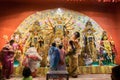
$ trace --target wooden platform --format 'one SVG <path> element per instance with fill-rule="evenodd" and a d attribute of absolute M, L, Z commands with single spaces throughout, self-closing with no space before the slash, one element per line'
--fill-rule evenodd
<path fill-rule="evenodd" d="M 74 78 L 70 77 L 69 80 L 111 80 L 111 76 L 110 78 L 111 74 L 87 74 L 81 75 L 83 74 L 79 75 L 78 74 L 78 78 Z M 32 79 L 35 80 L 46 80 L 46 75 L 45 77 L 38 75 L 38 77 Z M 8 80 L 22 80 L 23 77 L 22 76 L 20 77 L 13 76 L 11 79 Z M 52 80 L 52 79 L 51 78 L 51 80 Z M 65 80 L 65 79 L 64 78 L 64 80 Z"/>
<path fill-rule="evenodd" d="M 78 69 L 78 74 L 107 74 L 111 73 L 111 70 L 113 66 L 79 66 Z M 40 67 L 39 69 L 38 67 L 38 72 L 36 72 L 40 75 L 45 76 L 49 69 L 50 68 L 44 67 Z M 17 67 L 15 68 L 14 69 L 14 75 L 18 76 L 22 74 L 22 71 L 23 67 Z"/>
<path fill-rule="evenodd" d="M 82 66 L 78 67 L 78 73 L 81 74 L 107 74 L 113 72 L 111 70 L 113 66 Z"/>

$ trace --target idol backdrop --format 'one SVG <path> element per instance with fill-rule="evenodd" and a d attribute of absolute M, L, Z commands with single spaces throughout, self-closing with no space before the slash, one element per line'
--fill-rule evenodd
<path fill-rule="evenodd" d="M 40 56 L 42 56 L 42 60 L 40 63 L 41 65 L 39 66 L 46 67 L 48 64 L 48 51 L 50 46 L 52 42 L 56 42 L 57 44 L 58 45 L 62 43 L 64 45 L 64 49 L 67 50 L 68 46 L 68 42 L 70 39 L 73 33 L 77 31 L 80 33 L 79 44 L 81 48 L 80 48 L 78 57 L 79 64 L 77 65 L 82 66 L 87 66 L 94 65 L 92 66 L 111 65 L 115 65 L 115 61 L 114 60 L 116 52 L 115 46 L 111 36 L 110 35 L 108 36 L 106 31 L 105 31 L 92 19 L 85 15 L 81 13 L 70 10 L 65 9 L 61 8 L 57 8 L 59 9 L 53 9 L 41 11 L 39 11 L 27 17 L 18 27 L 14 33 L 11 37 L 11 39 L 14 39 L 15 41 L 14 47 L 16 56 L 15 57 L 15 66 L 21 65 L 26 53 L 27 49 L 32 45 L 34 45 L 36 49 Z M 66 63 L 68 66 L 69 61 L 67 56 L 66 59 Z M 8 39 L 6 38 L 8 37 L 4 36 L 5 39 Z"/>

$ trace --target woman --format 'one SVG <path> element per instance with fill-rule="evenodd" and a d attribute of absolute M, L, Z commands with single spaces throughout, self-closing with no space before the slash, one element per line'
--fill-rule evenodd
<path fill-rule="evenodd" d="M 62 45 L 59 45 L 60 58 L 60 59 L 57 69 L 60 70 L 66 70 L 65 57 L 66 53 L 65 55 L 65 50 L 64 50 Z"/>
<path fill-rule="evenodd" d="M 64 50 L 62 45 L 59 45 L 58 48 L 59 48 L 60 58 L 57 68 L 57 70 L 65 71 L 66 70 L 65 57 L 66 53 L 65 55 L 65 50 Z M 59 76 L 59 80 L 63 80 L 63 77 L 61 76 Z"/>
<path fill-rule="evenodd" d="M 2 69 L 2 73 L 3 77 L 9 79 L 11 74 L 13 73 L 13 69 L 14 57 L 14 53 L 13 46 L 14 40 L 12 40 L 8 43 L 10 44 L 8 44 L 3 48 L 1 52 L 2 52 L 2 67 L 3 65 Z"/>
<path fill-rule="evenodd" d="M 73 78 L 77 78 L 78 74 L 77 70 L 78 64 L 78 54 L 80 50 L 79 49 L 80 47 L 78 41 L 80 40 L 78 40 L 80 36 L 80 33 L 79 32 L 75 32 L 72 37 L 72 38 L 69 42 L 68 50 L 69 60 L 69 73 Z"/>
<path fill-rule="evenodd" d="M 50 70 L 57 70 L 57 67 L 59 63 L 60 58 L 60 54 L 58 48 L 56 47 L 56 43 L 52 43 L 52 45 L 49 50 L 48 52 L 48 56 L 50 65 Z"/>
<path fill-rule="evenodd" d="M 40 62 L 42 59 L 42 58 L 38 53 L 35 47 L 33 46 L 32 46 L 27 50 L 26 54 L 26 58 L 23 63 L 24 65 L 30 68 L 32 75 L 32 77 L 36 77 L 37 68 L 40 66 Z"/>

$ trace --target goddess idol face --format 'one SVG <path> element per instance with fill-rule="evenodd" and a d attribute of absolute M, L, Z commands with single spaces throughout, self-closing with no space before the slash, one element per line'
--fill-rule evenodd
<path fill-rule="evenodd" d="M 105 40 L 108 40 L 108 37 L 106 36 L 105 35 L 103 39 Z"/>

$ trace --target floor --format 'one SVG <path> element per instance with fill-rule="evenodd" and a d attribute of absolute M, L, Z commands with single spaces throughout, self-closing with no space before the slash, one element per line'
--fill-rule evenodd
<path fill-rule="evenodd" d="M 79 75 L 78 78 L 71 78 L 68 80 L 112 80 L 110 78 L 110 74 L 87 74 L 83 75 Z M 33 78 L 33 80 L 46 80 L 45 77 L 35 77 L 37 78 Z M 14 77 L 10 79 L 8 80 L 22 80 L 22 77 Z M 64 78 L 64 80 L 65 80 L 65 79 Z"/>

